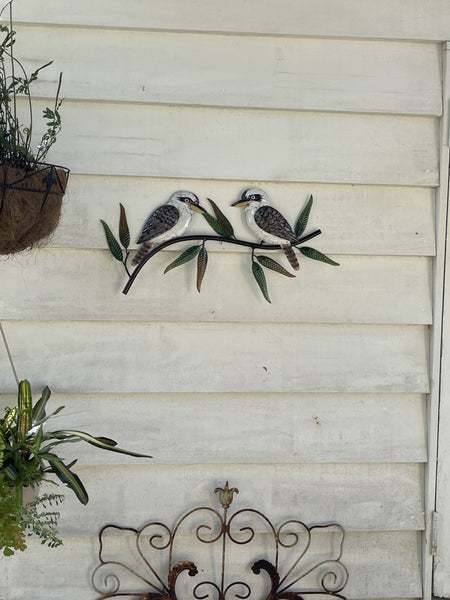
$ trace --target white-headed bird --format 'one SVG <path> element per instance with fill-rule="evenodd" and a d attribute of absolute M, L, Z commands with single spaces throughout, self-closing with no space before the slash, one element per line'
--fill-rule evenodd
<path fill-rule="evenodd" d="M 179 190 L 172 194 L 168 202 L 155 210 L 146 222 L 137 241 L 138 244 L 142 244 L 138 251 L 133 258 L 131 263 L 134 267 L 141 262 L 145 255 L 149 253 L 152 247 L 156 244 L 161 243 L 182 235 L 190 225 L 193 211 L 203 213 L 206 211 L 200 206 L 198 197 L 192 192 L 184 190 Z"/>
<path fill-rule="evenodd" d="M 232 206 L 245 206 L 245 213 L 247 224 L 251 231 L 262 241 L 272 244 L 280 245 L 294 270 L 299 270 L 299 264 L 292 245 L 298 241 L 292 228 L 284 216 L 270 204 L 269 198 L 267 194 L 264 190 L 257 188 L 251 188 L 244 191 L 240 199 L 232 204 Z"/>

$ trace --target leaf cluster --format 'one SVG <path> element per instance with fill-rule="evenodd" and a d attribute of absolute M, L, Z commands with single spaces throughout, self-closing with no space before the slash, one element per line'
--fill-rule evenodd
<path fill-rule="evenodd" d="M 253 251 L 252 256 L 252 272 L 255 279 L 263 296 L 267 302 L 271 303 L 265 274 L 262 267 L 279 273 L 288 277 L 295 277 L 295 275 L 286 270 L 277 262 L 269 257 L 260 255 L 257 257 Z M 313 196 L 311 195 L 298 217 L 295 224 L 294 231 L 297 238 L 301 238 L 307 226 L 313 203 Z M 325 263 L 334 266 L 338 266 L 338 263 L 334 261 L 319 251 L 309 247 L 302 246 L 296 249 L 305 257 Z"/>
<path fill-rule="evenodd" d="M 62 102 L 60 95 L 62 72 L 60 75 L 54 102 L 52 107 L 46 107 L 43 111 L 43 117 L 46 122 L 46 129 L 35 149 L 32 148 L 33 138 L 33 115 L 32 98 L 30 88 L 32 83 L 38 79 L 40 71 L 51 65 L 51 61 L 39 67 L 29 75 L 21 63 L 14 55 L 14 46 L 16 42 L 16 33 L 13 29 L 12 18 L 12 0 L 4 6 L 9 8 L 10 12 L 9 25 L 0 25 L 0 34 L 4 36 L 0 43 L 0 163 L 10 162 L 13 166 L 32 170 L 36 163 L 44 161 L 51 146 L 56 142 L 56 138 L 61 129 L 61 120 L 60 109 Z M 27 100 L 28 114 L 27 123 L 21 123 L 18 116 L 17 101 L 19 97 L 23 97 Z"/>
<path fill-rule="evenodd" d="M 109 250 L 114 258 L 123 264 L 126 271 L 130 277 L 130 274 L 126 263 L 130 252 L 128 249 L 130 242 L 130 234 L 125 210 L 124 206 L 120 202 L 119 233 L 120 244 L 114 235 L 109 225 L 103 220 L 101 220 Z M 125 251 L 122 250 L 120 243 L 124 246 Z"/>
<path fill-rule="evenodd" d="M 41 544 L 45 544 L 53 548 L 61 545 L 62 541 L 58 536 L 57 527 L 60 513 L 52 507 L 58 505 L 64 500 L 64 496 L 60 494 L 44 494 L 35 498 L 26 504 L 22 504 L 16 489 L 11 487 L 1 475 L 0 480 L 0 549 L 5 556 L 11 556 L 17 551 L 23 551 L 27 548 L 26 537 L 32 535 L 36 536 L 41 540 Z"/>
<path fill-rule="evenodd" d="M 152 457 L 119 448 L 114 440 L 104 437 L 97 437 L 85 432 L 71 429 L 47 431 L 48 422 L 63 410 L 63 405 L 47 415 L 46 408 L 51 392 L 47 385 L 37 403 L 33 404 L 30 384 L 26 379 L 19 383 L 17 406 L 5 409 L 4 417 L 0 421 L 0 512 L 10 515 L 8 528 L 10 539 L 12 535 L 20 547 L 22 537 L 20 532 L 28 528 L 35 534 L 46 539 L 52 545 L 57 544 L 56 532 L 57 514 L 52 511 L 38 514 L 38 503 L 22 507 L 23 488 L 38 486 L 47 473 L 51 472 L 65 485 L 71 489 L 82 504 L 86 504 L 89 498 L 86 490 L 78 475 L 73 470 L 76 460 L 69 463 L 59 456 L 60 445 L 84 442 L 101 449 L 137 457 Z M 56 501 L 60 496 L 44 496 L 45 501 Z M 4 548 L 7 540 L 0 538 L 0 548 Z"/>
<path fill-rule="evenodd" d="M 197 273 L 196 284 L 197 290 L 200 294 L 201 287 L 208 263 L 208 253 L 205 246 L 204 240 L 203 244 L 190 247 L 169 264 L 164 271 L 165 274 L 174 268 L 182 265 L 197 257 Z M 214 201 L 209 198 L 208 199 L 213 209 L 214 216 L 205 211 L 202 215 L 215 232 L 222 238 L 229 240 L 235 240 L 234 230 L 229 220 L 222 212 Z"/>

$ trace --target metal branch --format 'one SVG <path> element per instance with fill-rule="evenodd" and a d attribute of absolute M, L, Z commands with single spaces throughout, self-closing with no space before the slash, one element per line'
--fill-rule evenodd
<path fill-rule="evenodd" d="M 280 249 L 280 245 L 271 245 L 262 243 L 258 243 L 213 235 L 200 235 L 192 235 L 177 237 L 162 243 L 149 252 L 136 267 L 130 276 L 127 283 L 122 291 L 123 294 L 127 294 L 140 271 L 146 263 L 149 260 L 156 254 L 166 248 L 176 243 L 187 241 L 213 241 L 243 246 L 255 249 L 273 250 Z M 297 246 L 321 234 L 321 230 L 319 229 L 300 238 L 293 246 Z"/>

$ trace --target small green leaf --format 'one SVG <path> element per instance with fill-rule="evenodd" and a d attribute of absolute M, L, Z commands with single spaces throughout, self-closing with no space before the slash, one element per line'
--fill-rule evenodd
<path fill-rule="evenodd" d="M 196 246 L 193 246 L 184 251 L 181 255 L 166 267 L 164 274 L 177 267 L 193 259 L 198 254 L 201 247 L 200 245 Z"/>
<path fill-rule="evenodd" d="M 119 244 L 108 225 L 105 221 L 101 220 L 105 233 L 106 238 L 110 251 L 114 258 L 120 262 L 123 262 L 123 253 L 121 248 Z"/>
<path fill-rule="evenodd" d="M 32 417 L 33 423 L 40 420 L 46 416 L 45 408 L 48 400 L 50 398 L 51 392 L 47 385 L 42 392 L 42 397 L 38 400 L 33 408 L 33 412 Z"/>
<path fill-rule="evenodd" d="M 206 212 L 202 214 L 204 215 L 203 216 L 208 223 L 217 234 L 222 237 L 228 238 L 232 237 L 223 228 L 217 219 L 213 216 Z"/>
<path fill-rule="evenodd" d="M 267 268 L 289 277 L 295 277 L 295 275 L 286 270 L 283 266 L 268 256 L 261 255 L 256 257 L 260 264 Z"/>
<path fill-rule="evenodd" d="M 217 221 L 220 227 L 224 234 L 224 237 L 230 238 L 234 238 L 234 231 L 232 226 L 230 222 L 227 217 L 223 214 L 214 201 L 208 198 L 208 200 L 213 208 L 215 215 Z"/>
<path fill-rule="evenodd" d="M 328 257 L 319 251 L 309 247 L 300 247 L 299 250 L 303 255 L 309 258 L 316 260 L 335 266 L 339 266 L 339 264 Z"/>
<path fill-rule="evenodd" d="M 11 465 L 7 465 L 3 467 L 2 466 L 2 471 L 6 478 L 10 481 L 15 481 L 17 478 L 17 472 L 15 468 Z"/>
<path fill-rule="evenodd" d="M 38 428 L 37 432 L 34 437 L 34 442 L 33 447 L 34 453 L 35 455 L 39 453 L 41 442 L 42 444 L 43 438 L 43 430 L 42 425 Z"/>
<path fill-rule="evenodd" d="M 206 269 L 208 261 L 208 254 L 206 249 L 203 245 L 198 253 L 197 266 L 197 283 L 196 283 L 199 294 L 201 290 L 201 286 Z"/>
<path fill-rule="evenodd" d="M 59 407 L 54 411 L 48 415 L 44 415 L 43 417 L 38 420 L 34 421 L 33 419 L 33 426 L 38 426 L 46 422 L 51 418 L 56 415 L 60 412 L 66 407 L 64 405 Z"/>
<path fill-rule="evenodd" d="M 300 214 L 295 225 L 295 234 L 298 239 L 302 235 L 306 228 L 310 214 L 311 209 L 313 202 L 313 197 L 311 194 L 306 205 Z"/>
<path fill-rule="evenodd" d="M 120 209 L 119 232 L 119 237 L 120 241 L 125 249 L 128 249 L 130 242 L 130 234 L 128 225 L 127 221 L 126 212 L 124 207 L 120 202 Z"/>
<path fill-rule="evenodd" d="M 258 285 L 263 295 L 267 302 L 271 303 L 268 293 L 267 285 L 265 276 L 262 267 L 254 261 L 252 263 L 252 271 Z"/>

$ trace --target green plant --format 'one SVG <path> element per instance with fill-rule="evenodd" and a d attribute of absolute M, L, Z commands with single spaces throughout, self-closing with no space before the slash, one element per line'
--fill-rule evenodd
<path fill-rule="evenodd" d="M 26 535 L 36 535 L 41 539 L 41 543 L 55 548 L 63 543 L 57 534 L 57 528 L 59 516 L 59 512 L 46 509 L 62 502 L 65 497 L 61 494 L 43 494 L 24 504 L 19 501 L 18 490 L 7 483 L 2 475 L 0 481 L 0 546 L 5 556 L 12 556 L 16 550 L 22 551 L 26 549 Z"/>
<path fill-rule="evenodd" d="M 89 498 L 86 490 L 79 477 L 72 469 L 77 460 L 68 464 L 55 452 L 61 445 L 83 441 L 100 449 L 140 457 L 152 458 L 149 456 L 118 448 L 115 441 L 105 437 L 95 437 L 85 432 L 74 430 L 61 430 L 47 431 L 46 426 L 49 420 L 63 410 L 64 406 L 59 407 L 49 415 L 46 414 L 46 406 L 51 394 L 50 389 L 46 385 L 39 400 L 33 406 L 31 386 L 28 380 L 19 382 L 17 406 L 5 409 L 5 414 L 0 423 L 0 548 L 6 555 L 13 554 L 14 550 L 22 550 L 26 549 L 25 534 L 36 535 L 45 543 L 53 547 L 62 543 L 57 534 L 58 512 L 47 510 L 47 505 L 59 504 L 64 497 L 60 494 L 45 494 L 28 503 L 23 503 L 23 492 L 25 488 L 38 486 L 48 473 L 53 473 L 60 481 L 71 489 L 82 504 L 86 504 Z"/>
<path fill-rule="evenodd" d="M 12 0 L 2 10 L 9 6 L 9 25 L 0 25 L 0 33 L 4 36 L 0 44 L 0 164 L 8 162 L 17 167 L 24 168 L 28 170 L 33 169 L 38 162 L 43 162 L 51 146 L 55 143 L 57 135 L 61 128 L 61 118 L 59 110 L 63 100 L 59 98 L 62 77 L 60 73 L 54 104 L 52 108 L 48 107 L 44 109 L 43 116 L 46 121 L 46 130 L 37 146 L 34 152 L 32 148 L 33 118 L 32 99 L 30 91 L 30 85 L 37 80 L 41 70 L 51 65 L 52 61 L 42 65 L 28 76 L 22 64 L 14 55 L 14 47 L 16 40 L 16 33 L 13 29 L 12 14 Z M 18 116 L 18 105 L 17 100 L 21 95 L 27 100 L 28 119 L 26 124 L 21 123 Z"/>

